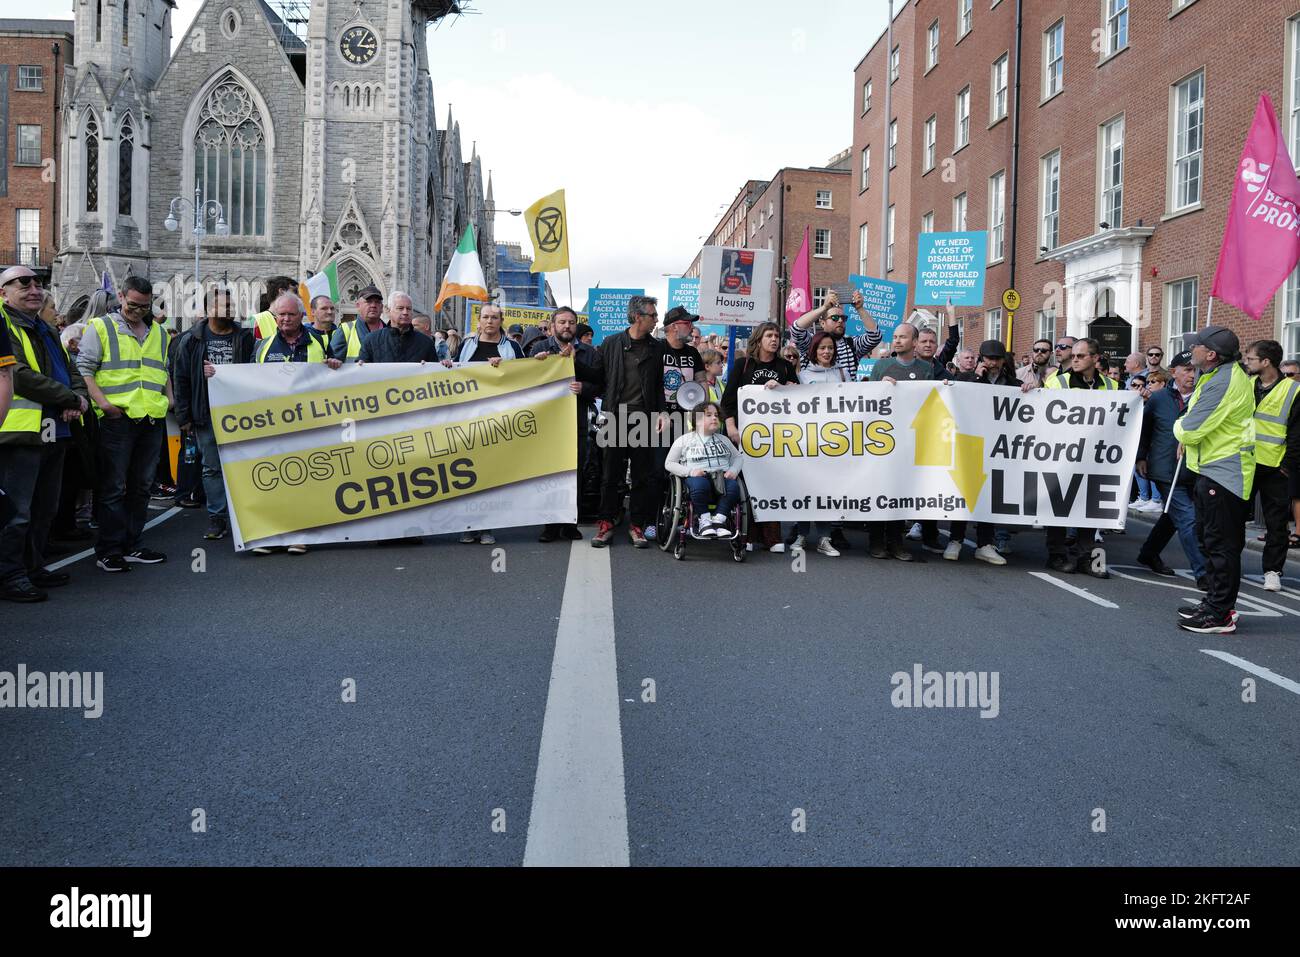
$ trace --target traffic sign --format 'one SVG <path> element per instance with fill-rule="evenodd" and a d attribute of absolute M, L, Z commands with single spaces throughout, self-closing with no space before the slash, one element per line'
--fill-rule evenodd
<path fill-rule="evenodd" d="M 1018 309 L 1021 301 L 1020 293 L 1013 288 L 1009 288 L 1003 292 L 1002 301 L 1005 308 L 1009 311 L 1014 311 Z"/>

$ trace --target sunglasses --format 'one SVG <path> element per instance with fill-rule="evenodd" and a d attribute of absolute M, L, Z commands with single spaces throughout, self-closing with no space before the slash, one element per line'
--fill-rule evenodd
<path fill-rule="evenodd" d="M 151 303 L 141 303 L 130 301 L 123 301 L 122 308 L 125 310 L 134 310 L 138 311 L 151 309 Z"/>
<path fill-rule="evenodd" d="M 41 280 L 35 276 L 20 276 L 10 280 L 5 285 L 15 283 L 19 284 L 22 288 L 27 288 L 31 287 L 42 288 Z"/>
<path fill-rule="evenodd" d="M 1147 358 L 1159 358 L 1163 356 L 1163 352 L 1157 351 L 1147 353 Z"/>
<path fill-rule="evenodd" d="M 1040 348 L 1036 347 L 1032 349 L 1032 353 L 1049 353 L 1051 350 L 1047 348 Z"/>
<path fill-rule="evenodd" d="M 1058 350 L 1068 350 L 1072 348 L 1072 344 L 1056 344 L 1055 349 Z"/>

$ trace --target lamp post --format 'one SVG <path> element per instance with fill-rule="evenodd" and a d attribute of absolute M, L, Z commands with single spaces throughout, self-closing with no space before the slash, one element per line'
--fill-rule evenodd
<path fill-rule="evenodd" d="M 196 286 L 196 293 L 199 297 L 199 310 L 202 315 L 202 292 L 200 268 L 200 243 L 207 234 L 206 219 L 211 218 L 216 220 L 214 230 L 215 235 L 222 237 L 228 236 L 230 231 L 224 216 L 224 210 L 221 203 L 216 200 L 202 201 L 200 187 L 196 185 L 193 201 L 183 197 L 174 197 L 169 206 L 169 213 L 163 224 L 167 231 L 174 232 L 179 228 L 180 222 L 177 217 L 178 212 L 183 212 L 183 208 L 187 203 L 191 206 L 194 216 L 194 223 L 192 233 L 194 244 L 194 275 Z"/>

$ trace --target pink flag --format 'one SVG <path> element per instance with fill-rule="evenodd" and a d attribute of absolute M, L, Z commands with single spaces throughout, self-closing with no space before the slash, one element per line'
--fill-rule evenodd
<path fill-rule="evenodd" d="M 1300 181 L 1297 177 L 1270 98 L 1265 92 L 1258 102 L 1256 113 L 1241 156 L 1211 295 L 1240 308 L 1257 320 L 1274 294 L 1300 260 Z"/>
<path fill-rule="evenodd" d="M 794 264 L 785 306 L 786 325 L 791 325 L 800 317 L 813 308 L 810 280 L 809 238 L 808 227 L 805 227 L 804 237 Z"/>

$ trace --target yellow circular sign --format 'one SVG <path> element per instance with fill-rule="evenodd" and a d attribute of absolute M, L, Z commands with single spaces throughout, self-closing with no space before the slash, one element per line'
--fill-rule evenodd
<path fill-rule="evenodd" d="M 1021 300 L 1020 294 L 1013 288 L 1009 288 L 1003 292 L 1002 302 L 1005 308 L 1010 311 L 1018 310 Z"/>

